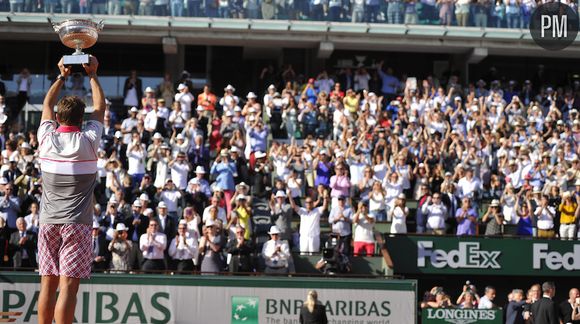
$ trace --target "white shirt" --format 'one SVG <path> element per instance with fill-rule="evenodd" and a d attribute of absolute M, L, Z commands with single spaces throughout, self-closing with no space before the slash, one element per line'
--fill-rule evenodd
<path fill-rule="evenodd" d="M 332 208 L 329 215 L 328 221 L 332 228 L 332 233 L 338 233 L 341 237 L 353 234 L 352 233 L 352 224 L 351 226 L 352 218 L 352 214 L 353 214 L 351 209 L 346 206 L 342 209 L 339 207 Z M 344 214 L 345 220 L 337 220 Z M 338 221 L 335 223 L 333 222 Z"/>
<path fill-rule="evenodd" d="M 423 214 L 427 216 L 427 229 L 445 229 L 445 220 L 447 217 L 447 208 L 441 203 L 436 205 L 434 204 L 430 205 L 425 203 L 422 208 Z"/>
<path fill-rule="evenodd" d="M 129 118 L 124 119 L 121 126 L 121 130 L 124 132 L 129 132 L 123 135 L 123 143 L 128 145 L 131 141 L 131 136 L 132 138 L 131 131 L 138 126 L 138 119 L 129 117 Z"/>
<path fill-rule="evenodd" d="M 167 241 L 166 234 L 157 232 L 153 236 L 151 241 L 149 241 L 147 233 L 141 235 L 139 242 L 140 249 L 145 259 L 164 259 L 164 251 L 166 247 Z"/>
<path fill-rule="evenodd" d="M 183 111 L 184 119 L 188 120 L 191 115 L 191 105 L 194 100 L 194 98 L 192 94 L 188 92 L 186 93 L 177 93 L 175 96 L 175 101 L 176 101 L 180 102 L 182 113 Z"/>
<path fill-rule="evenodd" d="M 306 237 L 314 238 L 320 236 L 320 218 L 324 211 L 322 207 L 317 207 L 309 211 L 305 208 L 299 208 L 298 213 L 300 217 L 300 229 L 299 231 L 301 236 Z"/>
<path fill-rule="evenodd" d="M 180 191 L 174 190 L 164 190 L 160 195 L 161 200 L 167 205 L 167 208 L 168 212 L 176 212 L 177 210 L 178 201 L 182 196 Z"/>
<path fill-rule="evenodd" d="M 188 178 L 188 172 L 190 171 L 190 167 L 188 163 L 177 163 L 177 162 L 172 165 L 171 170 L 171 178 L 175 184 L 177 188 L 181 190 L 185 190 L 187 186 Z"/>
<path fill-rule="evenodd" d="M 187 260 L 196 258 L 198 253 L 198 244 L 197 240 L 192 236 L 187 231 L 185 237 L 186 238 L 179 236 L 179 242 L 177 245 L 176 242 L 177 238 L 173 238 L 169 247 L 168 252 L 169 256 L 176 260 Z"/>
<path fill-rule="evenodd" d="M 537 207 L 534 213 L 538 218 L 537 223 L 537 228 L 543 230 L 549 230 L 553 228 L 554 227 L 554 223 L 553 218 L 555 215 L 555 211 L 554 207 L 549 206 L 547 207 L 548 211 L 547 211 L 543 208 L 541 206 Z M 550 213 L 547 212 L 549 211 Z"/>
<path fill-rule="evenodd" d="M 262 254 L 264 258 L 266 266 L 271 267 L 287 267 L 288 261 L 290 254 L 288 243 L 285 241 L 280 240 L 276 241 L 270 240 L 263 244 Z M 280 247 L 280 251 L 276 251 L 277 247 Z"/>
<path fill-rule="evenodd" d="M 218 207 L 218 209 L 217 218 L 221 220 L 224 226 L 227 224 L 226 213 L 224 209 L 220 207 Z M 210 210 L 212 206 L 211 205 L 207 207 L 206 207 L 203 212 L 202 220 L 205 225 L 206 221 L 210 219 Z"/>
<path fill-rule="evenodd" d="M 145 174 L 145 154 L 146 150 L 145 149 L 144 144 L 137 144 L 142 145 L 142 149 L 140 151 L 132 150 L 133 145 L 129 145 L 127 149 L 128 169 L 127 173 L 130 175 L 139 174 Z"/>
<path fill-rule="evenodd" d="M 30 214 L 26 216 L 25 215 L 24 219 L 26 222 L 27 226 L 26 230 L 28 231 L 32 231 L 36 233 L 38 232 L 39 224 L 39 215 L 37 214 L 35 215 L 31 214 Z"/>
<path fill-rule="evenodd" d="M 494 305 L 493 306 L 493 302 L 485 295 L 481 297 L 479 302 L 478 309 L 492 309 Z"/>
<path fill-rule="evenodd" d="M 157 112 L 154 110 L 152 110 L 146 114 L 144 121 L 144 125 L 145 129 L 149 131 L 153 131 L 156 129 L 157 123 Z"/>
<path fill-rule="evenodd" d="M 473 193 L 479 189 L 480 185 L 479 180 L 475 177 L 470 180 L 468 180 L 465 176 L 458 181 L 457 186 L 457 190 L 459 198 L 468 197 L 470 197 Z"/>
<path fill-rule="evenodd" d="M 360 215 L 357 224 L 355 228 L 354 237 L 354 241 L 356 242 L 375 243 L 373 232 L 374 226 L 374 222 L 370 222 L 362 215 Z M 373 215 L 367 215 L 374 220 Z"/>

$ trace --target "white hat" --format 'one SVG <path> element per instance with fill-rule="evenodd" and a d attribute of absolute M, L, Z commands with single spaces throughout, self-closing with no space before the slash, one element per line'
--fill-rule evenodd
<path fill-rule="evenodd" d="M 406 199 L 406 195 L 403 193 L 400 194 L 396 197 L 399 199 Z"/>
<path fill-rule="evenodd" d="M 23 142 L 20 147 L 26 149 L 30 149 L 31 147 L 29 143 L 27 142 Z"/>
<path fill-rule="evenodd" d="M 251 115 L 248 119 L 248 121 L 252 122 L 256 119 L 255 116 Z"/>
<path fill-rule="evenodd" d="M 460 96 L 456 96 L 455 98 L 454 96 L 454 101 L 461 101 L 461 97 Z"/>
<path fill-rule="evenodd" d="M 249 188 L 249 187 L 245 182 L 241 182 L 237 185 L 236 186 L 236 190 L 238 190 L 242 188 L 242 187 Z"/>
<path fill-rule="evenodd" d="M 146 216 L 152 215 L 154 213 L 153 209 L 149 208 L 147 208 L 144 212 L 143 210 L 143 215 Z"/>
<path fill-rule="evenodd" d="M 139 198 L 139 200 L 148 201 L 148 202 L 150 201 L 149 197 L 146 193 L 142 193 Z"/>
<path fill-rule="evenodd" d="M 212 227 L 216 225 L 216 222 L 211 219 L 207 219 L 209 220 L 206 220 L 205 225 L 207 227 Z"/>
<path fill-rule="evenodd" d="M 196 111 L 204 111 L 205 110 L 203 106 L 199 105 L 196 107 Z"/>
<path fill-rule="evenodd" d="M 328 154 L 328 153 L 326 149 L 321 149 L 323 150 L 320 150 L 319 154 L 329 155 Z"/>
<path fill-rule="evenodd" d="M 181 134 L 177 134 L 176 139 L 176 140 L 180 140 L 184 139 L 184 138 L 183 134 L 179 133 Z"/>
<path fill-rule="evenodd" d="M 445 173 L 445 176 L 452 176 L 452 173 L 448 171 L 448 172 Z"/>
<path fill-rule="evenodd" d="M 268 89 L 276 89 L 276 86 L 274 84 L 270 84 L 272 85 L 269 85 Z"/>
<path fill-rule="evenodd" d="M 180 91 L 186 88 L 186 85 L 182 83 L 180 83 L 177 88 L 178 91 Z"/>
<path fill-rule="evenodd" d="M 276 193 L 275 197 L 277 198 L 281 197 L 282 198 L 286 198 L 287 196 L 285 192 L 281 190 L 280 190 Z"/>
<path fill-rule="evenodd" d="M 275 225 L 274 225 L 269 229 L 271 230 L 267 233 L 271 235 L 276 234 L 280 234 L 281 232 L 277 226 Z"/>
<path fill-rule="evenodd" d="M 167 143 L 163 142 L 160 147 L 160 149 L 170 149 L 169 145 Z"/>
<path fill-rule="evenodd" d="M 533 188 L 533 192 L 531 193 L 540 193 L 542 192 L 540 187 L 536 186 L 534 187 Z"/>
<path fill-rule="evenodd" d="M 130 110 L 130 112 L 138 112 L 138 108 L 136 107 L 131 107 Z"/>
<path fill-rule="evenodd" d="M 148 86 L 148 88 L 147 86 L 144 92 L 147 93 L 151 93 L 156 91 L 152 90 L 154 89 L 152 88 Z"/>
<path fill-rule="evenodd" d="M 234 107 L 234 112 L 241 112 L 242 111 L 241 107 L 237 106 Z"/>
<path fill-rule="evenodd" d="M 412 117 L 409 117 L 409 122 L 412 123 L 416 122 L 417 120 L 418 119 L 414 116 L 410 116 Z"/>
<path fill-rule="evenodd" d="M 255 113 L 256 111 L 257 110 L 253 107 L 250 107 L 248 110 L 249 113 Z"/>
<path fill-rule="evenodd" d="M 159 132 L 155 132 L 157 133 L 154 133 L 153 139 L 163 139 L 163 137 Z"/>
<path fill-rule="evenodd" d="M 229 154 L 228 149 L 225 148 L 221 150 L 220 155 L 223 156 L 228 156 Z"/>
<path fill-rule="evenodd" d="M 499 205 L 499 200 L 495 199 L 493 199 L 490 205 L 490 207 L 498 207 Z"/>
<path fill-rule="evenodd" d="M 251 92 L 250 91 L 246 97 L 248 99 L 257 98 L 257 95 L 255 93 Z"/>
<path fill-rule="evenodd" d="M 100 226 L 98 222 L 93 222 L 92 224 L 92 228 L 95 229 L 101 228 L 100 227 Z"/>
<path fill-rule="evenodd" d="M 121 131 L 116 131 L 114 135 L 115 138 L 121 138 L 123 136 Z"/>
<path fill-rule="evenodd" d="M 255 158 L 258 159 L 266 157 L 266 153 L 259 151 L 255 153 Z"/>
<path fill-rule="evenodd" d="M 225 114 L 226 117 L 232 117 L 234 115 L 232 111 L 228 110 Z"/>
<path fill-rule="evenodd" d="M 228 84 L 224 89 L 224 91 L 230 91 L 235 92 L 235 89 L 232 85 Z"/>
<path fill-rule="evenodd" d="M 169 182 L 173 182 L 172 178 L 168 177 L 170 178 L 168 178 L 165 180 L 165 184 L 167 184 Z"/>
<path fill-rule="evenodd" d="M 127 231 L 127 228 L 124 223 L 118 223 L 116 226 L 115 230 L 118 232 L 123 231 Z"/>
<path fill-rule="evenodd" d="M 230 153 L 239 153 L 240 151 L 238 147 L 236 146 L 232 146 L 230 150 Z"/>
<path fill-rule="evenodd" d="M 118 202 L 115 196 L 111 196 L 108 202 L 110 204 L 117 204 Z"/>
<path fill-rule="evenodd" d="M 192 184 L 194 184 L 199 185 L 200 183 L 198 178 L 193 178 L 187 183 Z"/>
<path fill-rule="evenodd" d="M 181 219 L 179 222 L 179 225 L 187 225 L 187 221 L 185 219 Z"/>
<path fill-rule="evenodd" d="M 165 209 L 167 208 L 167 204 L 166 206 L 165 202 L 161 201 L 160 203 L 159 201 L 157 208 L 161 209 L 161 208 Z"/>
<path fill-rule="evenodd" d="M 139 199 L 137 199 L 133 202 L 133 206 L 136 207 L 142 207 L 142 205 Z"/>
<path fill-rule="evenodd" d="M 0 124 L 4 124 L 6 122 L 7 118 L 8 118 L 6 114 L 2 113 L 0 113 Z"/>
<path fill-rule="evenodd" d="M 198 173 L 205 174 L 206 172 L 203 166 L 200 165 L 196 167 L 195 172 L 196 173 Z"/>
<path fill-rule="evenodd" d="M 237 196 L 236 199 L 237 200 L 245 200 L 248 198 L 244 195 L 241 194 Z"/>
<path fill-rule="evenodd" d="M 565 123 L 561 120 L 558 120 L 557 123 L 557 125 L 562 125 Z"/>
<path fill-rule="evenodd" d="M 578 178 L 577 180 L 576 178 L 575 185 L 576 186 L 580 186 L 580 178 Z"/>

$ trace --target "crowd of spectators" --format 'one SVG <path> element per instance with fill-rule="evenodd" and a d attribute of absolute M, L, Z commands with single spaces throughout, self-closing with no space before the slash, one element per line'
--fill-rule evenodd
<path fill-rule="evenodd" d="M 223 270 L 226 264 L 250 271 L 259 268 L 254 256 L 262 254 L 271 233 L 274 242 L 287 242 L 288 250 L 308 254 L 320 252 L 330 231 L 339 237 L 340 252 L 347 256 L 374 255 L 376 224 L 384 223 L 390 233 L 417 233 L 465 235 L 501 235 L 506 227 L 517 228 L 517 235 L 567 239 L 576 239 L 580 196 L 580 164 L 578 160 L 580 133 L 580 82 L 560 86 L 517 81 L 482 80 L 462 85 L 455 74 L 440 80 L 431 76 L 419 81 L 411 76 L 400 79 L 380 62 L 377 67 L 378 82 L 372 83 L 367 71 L 360 69 L 354 74 L 330 74 L 325 71 L 301 83 L 285 71 L 275 84 L 268 85 L 259 98 L 253 91 L 240 97 L 232 84 L 217 93 L 208 86 L 194 95 L 188 73 L 184 73 L 175 83 L 168 77 L 160 85 L 144 85 L 134 70 L 126 80 L 121 105 L 106 108 L 104 131 L 97 159 L 99 183 L 95 189 L 94 232 L 95 269 L 116 271 L 177 269 L 213 272 Z M 3 265 L 34 264 L 34 248 L 38 226 L 38 207 L 42 190 L 41 166 L 37 158 L 38 139 L 34 129 L 24 133 L 13 132 L 8 116 L 13 111 L 0 96 L 0 142 L 1 152 L 0 187 L 1 251 Z M 286 249 L 276 243 L 276 261 L 288 268 Z"/>
<path fill-rule="evenodd" d="M 557 302 L 553 300 L 556 293 L 556 285 L 552 282 L 545 282 L 541 285 L 533 284 L 527 291 L 522 289 L 513 289 L 506 298 L 496 298 L 496 289 L 492 286 L 487 286 L 479 293 L 477 287 L 468 281 L 456 299 L 445 292 L 443 287 L 437 286 L 426 292 L 420 304 L 421 308 L 446 308 L 469 309 L 504 309 L 504 319 L 503 323 L 510 324 L 543 323 L 577 323 L 580 319 L 580 291 L 577 287 L 569 289 L 567 299 Z"/>
<path fill-rule="evenodd" d="M 533 14 L 537 7 L 549 1 L 544 0 L 406 0 L 224 0 L 1 0 L 0 11 L 25 12 L 66 13 L 124 15 L 135 15 L 188 17 L 238 18 L 261 19 L 300 20 L 385 23 L 398 24 L 446 25 L 507 28 L 528 28 Z M 566 0 L 561 2 L 569 5 L 576 13 L 577 5 L 575 0 Z"/>

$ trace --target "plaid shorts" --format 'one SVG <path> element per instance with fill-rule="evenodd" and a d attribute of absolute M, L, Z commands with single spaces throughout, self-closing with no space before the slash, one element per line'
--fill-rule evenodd
<path fill-rule="evenodd" d="M 41 276 L 63 276 L 84 279 L 89 278 L 91 273 L 92 259 L 92 254 L 91 225 L 81 224 L 41 224 L 39 229 L 38 244 L 39 272 Z"/>

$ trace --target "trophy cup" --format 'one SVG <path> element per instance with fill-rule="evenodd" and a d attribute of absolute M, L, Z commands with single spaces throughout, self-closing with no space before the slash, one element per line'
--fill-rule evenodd
<path fill-rule="evenodd" d="M 96 23 L 90 20 L 82 19 L 70 19 L 57 24 L 55 23 L 52 24 L 55 31 L 59 36 L 62 43 L 67 47 L 77 50 L 71 55 L 63 55 L 63 61 L 64 65 L 83 64 L 89 64 L 89 55 L 81 51 L 94 45 L 98 38 L 98 32 L 102 31 L 104 25 L 103 21 Z"/>

